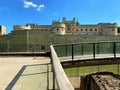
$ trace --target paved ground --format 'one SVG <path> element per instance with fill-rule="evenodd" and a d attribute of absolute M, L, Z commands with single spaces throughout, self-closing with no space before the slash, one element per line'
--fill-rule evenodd
<path fill-rule="evenodd" d="M 50 59 L 46 57 L 0 57 L 0 90 L 12 90 L 10 89 L 15 90 L 45 90 L 49 87 L 47 87 L 49 83 L 48 80 L 49 82 L 48 76 L 49 74 L 47 73 L 49 70 L 48 66 L 49 67 L 48 63 L 50 63 Z"/>
<path fill-rule="evenodd" d="M 0 57 L 0 90 L 12 90 L 10 89 L 15 90 L 47 90 L 49 87 L 51 90 L 52 86 L 52 74 L 50 71 L 49 73 L 47 72 L 51 70 L 50 64 L 49 66 L 48 63 L 50 63 L 50 58 L 44 57 Z M 88 58 L 92 58 L 94 57 L 90 55 L 87 55 L 83 56 L 75 56 L 75 59 L 80 58 L 81 60 L 84 59 Z M 72 58 L 70 57 L 63 57 L 59 59 L 63 60 L 69 60 Z M 101 56 L 103 57 L 101 58 L 106 57 L 106 56 L 102 55 L 97 55 L 96 58 L 100 58 Z M 112 57 L 114 56 L 110 54 L 108 55 L 107 56 L 107 57 Z M 71 79 L 69 79 L 73 81 L 75 80 Z M 119 56 L 118 54 L 117 56 Z"/>

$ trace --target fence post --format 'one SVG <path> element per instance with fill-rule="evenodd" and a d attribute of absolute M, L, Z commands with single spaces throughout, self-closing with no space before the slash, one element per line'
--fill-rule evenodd
<path fill-rule="evenodd" d="M 97 43 L 97 54 L 99 54 L 99 43 Z"/>
<path fill-rule="evenodd" d="M 66 57 L 67 55 L 67 44 L 66 46 Z"/>
<path fill-rule="evenodd" d="M 10 46 L 10 42 L 8 38 L 7 45 L 7 52 L 9 52 Z"/>
<path fill-rule="evenodd" d="M 118 67 L 118 76 L 119 74 L 119 63 L 117 69 Z"/>
<path fill-rule="evenodd" d="M 117 43 L 113 42 L 113 50 L 114 58 L 116 58 L 116 44 Z"/>
<path fill-rule="evenodd" d="M 74 59 L 74 45 L 72 43 L 72 63 Z"/>
<path fill-rule="evenodd" d="M 81 49 L 82 52 L 82 56 L 84 54 L 83 49 L 83 44 L 81 44 L 82 51 Z"/>
<path fill-rule="evenodd" d="M 95 43 L 93 43 L 93 59 L 95 59 Z"/>

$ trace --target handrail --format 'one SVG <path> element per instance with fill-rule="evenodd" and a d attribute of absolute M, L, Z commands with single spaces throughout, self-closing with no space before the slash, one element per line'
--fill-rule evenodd
<path fill-rule="evenodd" d="M 93 43 L 97 44 L 100 43 L 98 44 L 103 43 L 120 43 L 120 41 L 98 41 L 94 42 L 85 42 L 73 43 L 61 44 L 56 44 L 52 46 L 62 46 L 69 45 L 74 44 L 72 45 L 84 44 L 93 44 Z"/>
<path fill-rule="evenodd" d="M 92 58 L 92 59 L 96 59 L 97 57 L 95 56 L 100 55 L 101 51 L 100 53 L 101 48 L 100 44 L 105 44 L 109 44 L 110 46 L 107 45 L 107 47 L 105 46 L 104 45 L 104 49 L 106 47 L 106 49 L 105 50 L 101 52 L 104 52 L 106 50 L 107 51 L 108 50 L 109 51 L 110 49 L 110 52 L 107 52 L 107 54 L 112 54 L 115 60 L 115 58 L 116 58 L 118 53 L 120 53 L 120 52 L 117 51 L 120 51 L 120 42 L 93 42 L 95 43 L 91 42 L 89 43 L 87 42 L 85 43 L 83 43 L 71 44 L 67 45 L 69 44 L 65 45 L 67 44 L 63 45 L 56 45 L 54 46 L 56 50 L 56 51 L 60 52 L 57 50 L 57 47 L 64 46 L 58 49 L 62 49 L 65 56 L 68 56 L 69 51 L 70 51 L 71 60 L 73 61 L 75 58 L 74 59 L 76 51 L 75 45 L 80 45 L 79 48 L 80 46 L 79 54 L 80 52 L 82 56 L 85 55 L 84 52 L 88 52 L 89 51 L 85 51 L 84 46 L 86 44 L 87 45 L 88 44 L 92 46 L 88 47 L 92 49 L 90 51 L 91 55 L 93 55 Z M 102 45 L 102 49 L 103 49 L 103 45 Z M 59 58 L 60 56 L 58 52 Z M 72 47 L 68 47 L 69 46 L 70 46 Z M 69 48 L 70 50 L 67 49 Z M 64 47 L 64 51 L 63 49 Z"/>
<path fill-rule="evenodd" d="M 60 65 L 60 60 L 59 60 L 57 55 L 52 45 L 50 46 L 51 56 L 53 66 L 53 70 L 54 70 L 55 77 L 52 78 L 56 78 L 57 83 L 59 90 L 74 90 L 74 89 L 68 78 L 65 73 L 63 69 L 61 63 Z"/>

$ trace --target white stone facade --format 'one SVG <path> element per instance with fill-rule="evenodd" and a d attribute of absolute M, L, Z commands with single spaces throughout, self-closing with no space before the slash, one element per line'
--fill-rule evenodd
<path fill-rule="evenodd" d="M 7 34 L 6 33 L 6 27 L 4 26 L 0 26 L 0 36 Z"/>
<path fill-rule="evenodd" d="M 91 24 L 92 25 L 88 24 L 84 25 L 77 23 L 79 22 L 75 20 L 75 18 L 72 19 L 74 20 L 68 21 L 67 21 L 65 17 L 64 17 L 61 22 L 59 21 L 54 21 L 53 20 L 52 25 L 45 25 L 31 24 L 27 24 L 24 26 L 16 25 L 13 27 L 15 31 L 16 30 L 50 30 L 51 32 L 52 33 L 60 35 L 65 35 L 69 34 L 70 36 L 70 34 L 75 35 L 91 35 L 89 36 L 94 35 L 117 35 L 117 23 L 105 23 Z"/>

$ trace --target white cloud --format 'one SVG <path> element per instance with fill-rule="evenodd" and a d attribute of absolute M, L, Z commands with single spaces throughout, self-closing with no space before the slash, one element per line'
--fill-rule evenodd
<path fill-rule="evenodd" d="M 37 11 L 40 11 L 45 7 L 44 4 L 42 4 L 37 7 Z"/>
<path fill-rule="evenodd" d="M 44 4 L 39 4 L 41 5 L 35 4 L 35 3 L 24 0 L 23 3 L 24 1 L 24 8 L 28 8 L 32 7 L 36 9 L 37 11 L 41 11 L 45 6 Z"/>
<path fill-rule="evenodd" d="M 34 2 L 24 1 L 24 7 L 26 8 L 33 7 L 35 8 L 39 5 L 32 3 Z"/>

